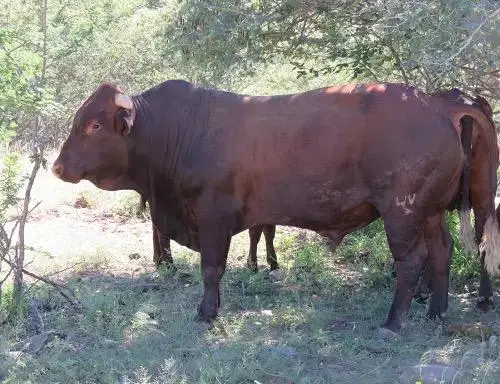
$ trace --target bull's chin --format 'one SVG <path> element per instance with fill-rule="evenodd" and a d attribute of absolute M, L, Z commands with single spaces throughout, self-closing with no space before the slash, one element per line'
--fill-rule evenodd
<path fill-rule="evenodd" d="M 64 175 L 62 176 L 57 176 L 60 180 L 66 182 L 70 183 L 75 184 L 79 183 L 82 179 L 82 177 L 72 176 L 68 176 Z"/>
<path fill-rule="evenodd" d="M 113 177 L 91 178 L 86 178 L 93 184 L 100 189 L 108 191 L 115 191 L 124 189 L 128 189 L 124 182 L 123 177 L 119 176 L 120 177 Z"/>

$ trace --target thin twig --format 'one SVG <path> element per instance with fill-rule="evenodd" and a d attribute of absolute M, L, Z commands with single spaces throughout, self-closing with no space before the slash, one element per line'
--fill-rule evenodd
<path fill-rule="evenodd" d="M 42 200 L 38 201 L 28 212 L 28 216 L 29 215 L 42 203 Z"/>
<path fill-rule="evenodd" d="M 369 375 L 386 365 L 392 359 L 392 355 L 389 355 L 387 359 L 380 365 L 369 371 L 359 376 L 358 379 L 364 377 L 368 376 Z"/>
<path fill-rule="evenodd" d="M 26 269 L 22 268 L 21 271 L 25 274 L 31 277 L 46 283 L 47 284 L 51 285 L 58 290 L 61 295 L 72 305 L 77 306 L 81 306 L 81 302 L 76 298 L 76 295 L 73 290 L 66 286 L 63 286 L 52 281 L 44 277 L 35 274 L 26 270 Z M 12 267 L 10 268 L 16 268 L 14 264 L 11 261 L 5 260 L 6 263 Z M 62 290 L 65 289 L 70 292 L 73 296 L 75 300 L 70 297 Z"/>
<path fill-rule="evenodd" d="M 471 43 L 476 34 L 481 30 L 484 25 L 485 25 L 498 14 L 500 13 L 500 7 L 491 14 L 486 16 L 483 22 L 480 23 L 471 33 L 468 38 L 465 42 L 459 49 L 458 51 L 449 57 L 446 61 L 450 62 L 451 61 L 462 53 Z"/>
<path fill-rule="evenodd" d="M 78 262 L 68 267 L 58 271 L 48 274 L 44 276 L 46 278 L 59 274 L 75 267 L 84 263 L 83 261 L 79 262 Z"/>
<path fill-rule="evenodd" d="M 11 268 L 8 272 L 4 279 L 1 281 L 0 282 L 0 286 L 3 285 L 3 284 L 9 277 L 13 271 L 13 268 Z"/>

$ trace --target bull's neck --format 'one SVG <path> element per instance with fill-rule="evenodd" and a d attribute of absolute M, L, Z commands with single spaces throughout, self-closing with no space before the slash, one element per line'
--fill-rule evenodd
<path fill-rule="evenodd" d="M 131 177 L 138 186 L 139 192 L 146 196 L 152 196 L 159 180 L 167 189 L 176 188 L 172 184 L 180 181 L 178 176 L 181 165 L 197 146 L 197 134 L 200 124 L 197 120 L 197 108 L 206 108 L 191 91 L 183 86 L 175 85 L 156 87 L 142 94 L 133 97 L 133 102 L 136 109 L 136 118 L 131 134 L 130 167 Z"/>

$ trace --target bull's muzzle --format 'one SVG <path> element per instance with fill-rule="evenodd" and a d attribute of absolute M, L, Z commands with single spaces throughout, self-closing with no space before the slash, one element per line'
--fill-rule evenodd
<path fill-rule="evenodd" d="M 56 163 L 58 162 L 54 163 L 52 167 L 52 171 L 55 176 L 59 178 L 61 178 L 64 172 L 64 166 L 60 163 Z"/>
<path fill-rule="evenodd" d="M 82 167 L 76 167 L 72 164 L 64 161 L 58 158 L 54 163 L 52 167 L 52 171 L 55 176 L 61 180 L 67 182 L 74 183 L 78 183 L 82 179 L 83 173 Z"/>

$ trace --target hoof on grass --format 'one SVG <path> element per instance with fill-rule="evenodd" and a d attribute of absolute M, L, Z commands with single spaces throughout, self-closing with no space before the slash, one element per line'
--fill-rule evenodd
<path fill-rule="evenodd" d="M 479 297 L 477 302 L 476 304 L 478 308 L 484 312 L 488 312 L 493 309 L 495 308 L 493 301 L 491 297 Z"/>
<path fill-rule="evenodd" d="M 274 279 L 277 280 L 278 280 L 282 279 L 283 275 L 282 271 L 279 269 L 274 269 L 269 272 L 269 276 Z"/>
<path fill-rule="evenodd" d="M 399 334 L 388 329 L 387 328 L 379 327 L 376 331 L 376 335 L 377 339 L 385 341 L 392 341 L 400 339 L 400 335 Z"/>

